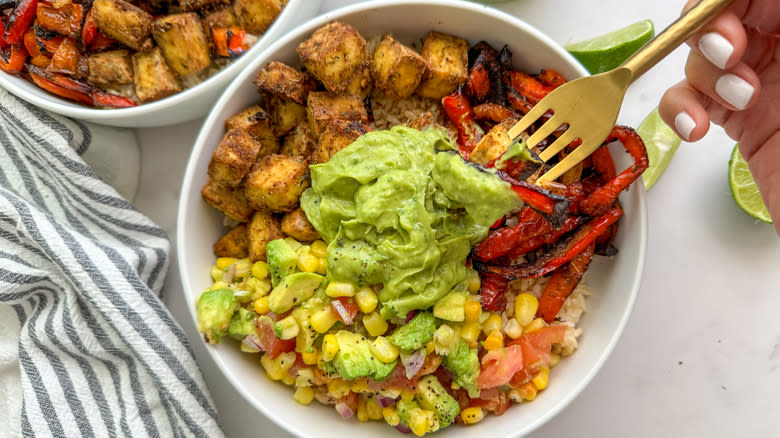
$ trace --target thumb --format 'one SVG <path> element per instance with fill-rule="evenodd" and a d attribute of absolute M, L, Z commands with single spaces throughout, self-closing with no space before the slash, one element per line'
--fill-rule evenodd
<path fill-rule="evenodd" d="M 773 220 L 773 224 L 779 236 L 780 233 L 780 131 L 777 131 L 763 144 L 753 151 L 753 155 L 747 155 L 747 148 L 740 144 L 740 151 L 747 160 L 748 165 L 760 191 L 765 204 Z"/>

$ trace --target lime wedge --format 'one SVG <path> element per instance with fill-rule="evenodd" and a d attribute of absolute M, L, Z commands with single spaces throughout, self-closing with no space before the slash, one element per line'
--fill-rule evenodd
<path fill-rule="evenodd" d="M 737 204 L 747 213 L 754 218 L 767 223 L 773 222 L 765 205 L 747 164 L 739 152 L 737 143 L 734 147 L 729 162 L 729 183 L 732 195 Z"/>
<path fill-rule="evenodd" d="M 592 74 L 608 71 L 618 66 L 654 36 L 654 27 L 651 20 L 643 20 L 606 34 L 586 40 L 568 44 L 564 47 Z"/>
<path fill-rule="evenodd" d="M 643 121 L 636 130 L 644 142 L 647 150 L 649 161 L 649 166 L 642 175 L 646 189 L 649 189 L 658 179 L 667 167 L 680 144 L 681 140 L 676 134 L 661 118 L 658 112 L 658 108 L 655 108 Z"/>

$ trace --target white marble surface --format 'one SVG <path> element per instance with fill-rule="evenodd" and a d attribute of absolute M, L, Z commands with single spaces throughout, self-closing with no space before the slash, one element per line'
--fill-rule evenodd
<path fill-rule="evenodd" d="M 639 437 L 772 436 L 780 435 L 780 317 L 780 240 L 770 225 L 757 223 L 738 209 L 732 200 L 727 183 L 727 162 L 733 143 L 719 128 L 713 128 L 704 140 L 695 144 L 683 144 L 665 174 L 648 194 L 649 212 L 649 243 L 645 273 L 634 312 L 613 354 L 589 386 L 556 418 L 530 435 L 534 438 L 569 436 Z M 684 0 L 627 1 L 623 0 L 513 0 L 494 5 L 534 24 L 563 44 L 599 34 L 648 17 L 660 28 L 676 19 Z M 172 127 L 137 131 L 142 147 L 141 178 L 135 204 L 168 232 L 174 242 L 178 192 L 189 151 L 200 126 L 200 120 Z M 228 385 L 206 353 L 182 297 L 174 253 L 165 300 L 190 337 L 229 436 L 244 438 L 250 436 L 285 437 L 289 436 L 256 412 Z M 679 79 L 687 50 L 679 49 L 631 86 L 619 122 L 635 126 L 655 107 L 664 89 Z M 322 11 L 355 2 L 348 0 L 323 0 Z"/>

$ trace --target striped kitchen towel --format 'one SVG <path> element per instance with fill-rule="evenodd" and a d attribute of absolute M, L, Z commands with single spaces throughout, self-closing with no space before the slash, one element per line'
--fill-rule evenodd
<path fill-rule="evenodd" d="M 103 136 L 93 136 L 92 128 L 106 130 L 42 111 L 0 89 L 0 319 L 0 389 L 0 436 L 115 437 L 222 437 L 217 415 L 185 335 L 158 297 L 168 269 L 169 243 L 166 234 L 99 177 L 81 156 L 112 140 Z"/>

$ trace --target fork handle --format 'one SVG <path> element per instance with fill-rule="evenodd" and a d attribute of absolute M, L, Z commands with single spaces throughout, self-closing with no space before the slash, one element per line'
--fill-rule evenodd
<path fill-rule="evenodd" d="M 617 68 L 627 68 L 631 73 L 630 83 L 643 74 L 710 21 L 731 4 L 734 0 L 701 0 L 688 10 L 674 22 L 646 44 Z"/>

